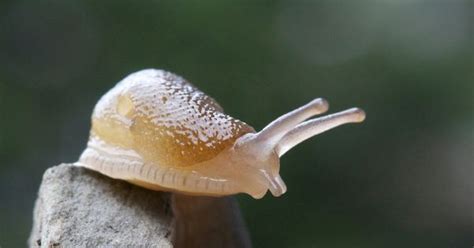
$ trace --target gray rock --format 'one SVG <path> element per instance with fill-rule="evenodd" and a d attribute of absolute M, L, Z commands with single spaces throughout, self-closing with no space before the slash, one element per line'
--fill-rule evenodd
<path fill-rule="evenodd" d="M 250 240 L 242 220 L 235 200 L 231 197 L 216 198 L 210 197 L 194 197 L 148 190 L 130 184 L 126 182 L 109 178 L 89 170 L 67 164 L 63 164 L 47 170 L 44 175 L 34 210 L 33 228 L 29 240 L 29 247 L 174 247 L 200 247 L 250 247 Z"/>

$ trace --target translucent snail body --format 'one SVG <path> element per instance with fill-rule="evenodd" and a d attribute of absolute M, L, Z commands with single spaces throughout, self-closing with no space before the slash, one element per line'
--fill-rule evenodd
<path fill-rule="evenodd" d="M 313 116 L 327 111 L 328 105 L 324 99 L 317 99 L 299 108 L 276 119 L 258 133 L 251 126 L 226 114 L 217 102 L 177 75 L 160 70 L 146 69 L 129 75 L 103 96 L 96 105 L 92 115 L 92 126 L 87 146 L 76 165 L 86 167 L 111 177 L 124 180 L 154 190 L 171 191 L 194 195 L 220 196 L 241 193 L 246 193 L 255 198 L 262 198 L 269 189 L 274 196 L 278 196 L 286 192 L 286 187 L 279 174 L 279 157 L 301 142 L 317 134 L 342 124 L 363 121 L 365 117 L 364 111 L 356 108 L 315 119 L 305 120 Z"/>

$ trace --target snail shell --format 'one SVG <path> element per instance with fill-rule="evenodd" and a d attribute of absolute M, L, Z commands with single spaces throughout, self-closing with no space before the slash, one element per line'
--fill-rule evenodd
<path fill-rule="evenodd" d="M 95 106 L 92 116 L 92 126 L 88 143 L 76 165 L 92 169 L 110 177 L 125 180 L 137 185 L 156 190 L 180 192 L 188 194 L 217 196 L 234 194 L 242 192 L 250 194 L 255 198 L 261 198 L 269 188 L 275 196 L 281 195 L 287 190 L 279 175 L 279 157 L 292 147 L 315 134 L 341 124 L 362 121 L 365 113 L 358 109 L 351 109 L 337 114 L 303 122 L 307 118 L 328 110 L 327 102 L 322 99 L 317 99 L 279 118 L 258 133 L 249 125 L 224 113 L 222 108 L 216 101 L 199 90 L 184 79 L 172 73 L 154 69 L 147 69 L 132 74 L 126 77 L 104 95 Z"/>

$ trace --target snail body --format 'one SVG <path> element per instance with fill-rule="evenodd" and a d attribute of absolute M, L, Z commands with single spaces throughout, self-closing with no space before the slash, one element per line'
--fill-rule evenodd
<path fill-rule="evenodd" d="M 224 196 L 244 192 L 256 198 L 262 198 L 269 189 L 276 197 L 286 192 L 286 187 L 279 175 L 279 157 L 297 144 L 318 133 L 345 123 L 362 121 L 366 115 L 360 109 L 351 109 L 331 115 L 306 121 L 307 118 L 326 111 L 329 107 L 325 100 L 317 99 L 275 120 L 258 133 L 249 125 L 224 113 L 223 109 L 216 101 L 199 90 L 184 79 L 172 73 L 154 69 L 147 69 L 132 74 L 126 77 L 104 95 L 95 106 L 92 116 L 92 126 L 88 143 L 76 164 L 99 172 L 110 177 L 127 181 L 154 190 L 178 192 L 193 195 Z"/>

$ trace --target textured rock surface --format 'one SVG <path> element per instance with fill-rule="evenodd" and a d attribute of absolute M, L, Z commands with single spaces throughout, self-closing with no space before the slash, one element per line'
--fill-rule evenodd
<path fill-rule="evenodd" d="M 48 169 L 44 175 L 34 212 L 34 224 L 29 243 L 30 247 L 167 247 L 171 247 L 171 227 L 172 215 L 169 206 L 169 194 L 142 189 L 121 181 L 110 179 L 97 173 L 81 168 L 68 165 L 61 165 Z"/>
<path fill-rule="evenodd" d="M 251 247 L 250 240 L 241 216 L 237 203 L 233 197 L 195 197 L 147 190 L 130 184 L 123 181 L 111 179 L 93 171 L 67 164 L 63 164 L 49 169 L 45 172 L 34 210 L 33 228 L 29 240 L 29 247 Z"/>

